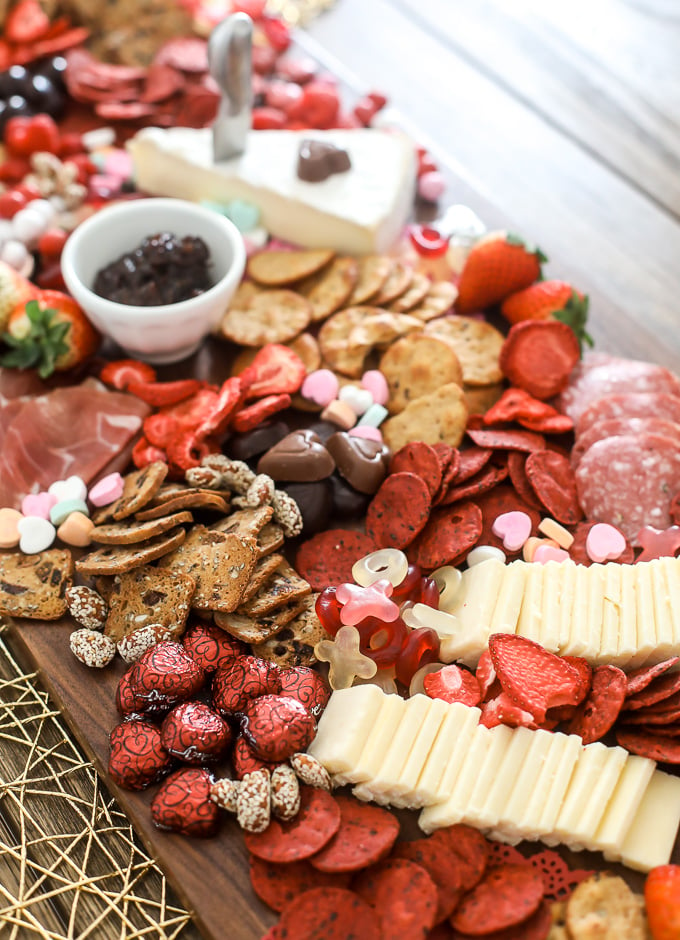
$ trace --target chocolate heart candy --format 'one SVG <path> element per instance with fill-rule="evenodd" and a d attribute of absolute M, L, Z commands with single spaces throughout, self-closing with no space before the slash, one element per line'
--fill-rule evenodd
<path fill-rule="evenodd" d="M 232 435 L 225 446 L 225 451 L 229 457 L 238 460 L 247 461 L 263 454 L 289 434 L 290 429 L 287 423 L 283 421 L 266 421 L 259 425 L 251 431 Z"/>
<path fill-rule="evenodd" d="M 344 519 L 356 519 L 364 517 L 370 500 L 370 494 L 361 493 L 353 487 L 337 473 L 329 478 L 332 490 L 333 504 L 333 513 L 336 517 Z"/>
<path fill-rule="evenodd" d="M 221 666 L 232 662 L 246 651 L 246 647 L 242 643 L 213 624 L 208 624 L 202 621 L 198 621 L 188 627 L 181 640 L 183 646 L 187 652 L 201 667 L 207 673 L 211 673 Z"/>
<path fill-rule="evenodd" d="M 304 139 L 300 145 L 298 154 L 297 175 L 303 181 L 313 183 L 321 182 L 334 174 L 347 172 L 351 167 L 351 161 L 347 151 L 335 145 L 322 141 L 310 139 Z"/>
<path fill-rule="evenodd" d="M 279 669 L 275 664 L 251 655 L 244 655 L 230 663 L 219 668 L 214 676 L 212 690 L 213 704 L 220 712 L 227 714 L 242 711 L 252 698 L 269 693 L 278 693 L 282 687 Z"/>
<path fill-rule="evenodd" d="M 381 444 L 375 441 L 349 435 L 345 432 L 340 431 L 331 436 L 327 442 L 326 446 L 334 460 L 339 473 L 353 487 L 360 492 L 371 495 L 377 491 L 386 476 L 389 451 Z"/>
<path fill-rule="evenodd" d="M 331 691 L 328 684 L 321 675 L 311 668 L 304 666 L 295 666 L 282 671 L 281 679 L 282 685 L 281 694 L 295 699 L 301 703 L 314 717 L 318 719 L 325 707 L 330 697 Z"/>
<path fill-rule="evenodd" d="M 194 696 L 203 685 L 205 675 L 200 666 L 189 656 L 180 643 L 169 641 L 162 641 L 145 652 L 126 675 L 129 683 L 129 698 L 133 705 L 132 711 L 150 715 L 162 713 L 178 703 Z"/>
<path fill-rule="evenodd" d="M 290 483 L 282 484 L 279 488 L 286 491 L 295 501 L 302 515 L 303 525 L 301 535 L 308 537 L 320 531 L 325 528 L 332 514 L 333 504 L 332 488 L 329 479 L 306 483 Z"/>
<path fill-rule="evenodd" d="M 111 732 L 108 771 L 111 778 L 122 787 L 129 790 L 141 790 L 162 778 L 170 770 L 171 762 L 169 754 L 163 746 L 159 729 L 148 722 L 140 720 L 129 720 L 116 725 Z"/>
<path fill-rule="evenodd" d="M 295 699 L 281 695 L 263 695 L 250 701 L 244 712 L 241 731 L 257 757 L 268 762 L 285 760 L 293 754 L 306 749 L 314 737 L 316 726 L 314 719 L 305 706 Z"/>
<path fill-rule="evenodd" d="M 318 436 L 308 429 L 302 429 L 289 434 L 266 452 L 258 461 L 257 472 L 269 475 L 274 481 L 293 482 L 313 482 L 327 478 L 335 468 L 335 462 Z"/>
<path fill-rule="evenodd" d="M 219 808 L 210 798 L 212 780 L 211 776 L 205 769 L 191 768 L 182 768 L 169 776 L 160 787 L 151 804 L 151 813 L 153 821 L 159 828 L 182 833 L 190 836 L 205 837 L 213 834 L 218 823 Z"/>
<path fill-rule="evenodd" d="M 182 703 L 174 708 L 165 718 L 161 727 L 161 741 L 164 748 L 172 755 L 187 763 L 198 764 L 213 760 L 221 755 L 231 742 L 231 733 L 228 725 L 219 714 L 202 702 L 193 701 Z"/>

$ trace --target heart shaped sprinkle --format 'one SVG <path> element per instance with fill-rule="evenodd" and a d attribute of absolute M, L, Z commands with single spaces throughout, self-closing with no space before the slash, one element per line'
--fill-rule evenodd
<path fill-rule="evenodd" d="M 493 534 L 502 539 L 504 548 L 512 552 L 519 551 L 531 534 L 532 524 L 531 518 L 526 512 L 516 510 L 499 515 L 494 521 L 492 528 Z"/>
<path fill-rule="evenodd" d="M 21 512 L 26 516 L 37 516 L 48 520 L 50 510 L 57 501 L 56 495 L 45 491 L 35 494 L 27 494 L 23 499 L 21 505 Z"/>
<path fill-rule="evenodd" d="M 27 554 L 39 553 L 50 547 L 56 537 L 56 531 L 52 523 L 42 517 L 32 516 L 24 516 L 18 523 L 17 527 L 20 536 L 19 545 L 20 550 Z"/>
<path fill-rule="evenodd" d="M 625 549 L 626 543 L 624 535 L 612 525 L 605 523 L 596 523 L 588 532 L 585 546 L 587 555 L 593 562 L 598 563 L 618 559 Z"/>

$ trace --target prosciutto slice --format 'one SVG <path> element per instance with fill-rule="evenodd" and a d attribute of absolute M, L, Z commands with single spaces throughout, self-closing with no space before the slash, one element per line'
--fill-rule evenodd
<path fill-rule="evenodd" d="M 57 389 L 31 398 L 13 398 L 0 404 L 0 506 L 19 508 L 22 496 L 45 489 L 53 482 L 77 474 L 88 484 L 124 449 L 141 428 L 143 418 L 149 413 L 150 407 L 132 395 L 108 390 L 98 382 L 87 381 L 81 385 Z"/>

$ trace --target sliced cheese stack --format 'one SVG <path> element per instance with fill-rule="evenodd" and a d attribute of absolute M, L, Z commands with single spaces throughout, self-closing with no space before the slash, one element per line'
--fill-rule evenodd
<path fill-rule="evenodd" d="M 442 634 L 440 658 L 445 662 L 459 661 L 474 667 L 493 633 L 515 633 L 535 641 L 555 653 L 585 657 L 591 664 L 610 663 L 629 669 L 661 662 L 680 650 L 680 558 L 667 557 L 632 565 L 607 564 L 577 565 L 572 561 L 534 564 L 518 560 L 506 565 L 496 559 L 490 559 L 463 571 L 460 587 L 447 611 L 452 617 L 446 634 Z"/>
<path fill-rule="evenodd" d="M 322 762 L 337 784 L 353 784 L 356 797 L 394 806 L 423 809 L 418 823 L 426 833 L 460 822 L 472 825 L 498 840 L 514 844 L 522 840 L 541 840 L 552 846 L 561 843 L 575 850 L 587 849 L 603 851 L 608 859 L 642 871 L 669 861 L 680 820 L 680 779 L 657 771 L 655 762 L 597 742 L 584 746 L 579 736 L 502 726 L 489 729 L 479 724 L 480 710 L 457 703 L 450 704 L 418 694 L 405 701 L 396 695 L 386 695 L 376 686 L 367 685 L 333 692 L 309 751 Z"/>

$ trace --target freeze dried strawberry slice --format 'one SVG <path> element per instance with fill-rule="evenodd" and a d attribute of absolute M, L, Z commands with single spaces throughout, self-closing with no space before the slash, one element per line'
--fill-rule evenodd
<path fill-rule="evenodd" d="M 482 694 L 482 698 L 485 698 L 497 678 L 495 670 L 488 649 L 485 649 L 481 655 L 476 668 L 475 675 Z"/>
<path fill-rule="evenodd" d="M 241 379 L 237 377 L 233 377 L 226 380 L 222 385 L 219 391 L 205 415 L 196 428 L 196 437 L 201 440 L 214 435 L 221 435 L 226 431 L 233 416 L 240 407 L 243 401 L 243 389 Z"/>
<path fill-rule="evenodd" d="M 49 18 L 36 0 L 21 0 L 9 11 L 4 26 L 4 37 L 10 42 L 17 44 L 32 43 L 43 38 L 48 33 L 50 24 Z"/>
<path fill-rule="evenodd" d="M 156 371 L 149 364 L 133 359 L 115 360 L 108 363 L 101 369 L 99 376 L 102 382 L 119 390 L 126 390 L 131 383 L 151 383 L 156 381 Z"/>
<path fill-rule="evenodd" d="M 276 413 L 290 406 L 291 402 L 290 394 L 284 394 L 270 395 L 260 399 L 253 404 L 238 411 L 233 418 L 231 426 L 234 431 L 241 433 L 251 430 Z"/>
<path fill-rule="evenodd" d="M 536 721 L 534 715 L 513 702 L 505 691 L 501 691 L 499 694 L 485 702 L 481 706 L 482 714 L 479 723 L 488 728 L 492 728 L 502 724 L 511 727 L 536 727 Z"/>
<path fill-rule="evenodd" d="M 483 423 L 489 426 L 510 421 L 521 423 L 524 418 L 533 421 L 538 421 L 561 415 L 558 411 L 550 405 L 536 398 L 523 389 L 513 387 L 506 390 L 498 401 L 487 410 L 483 417 Z"/>
<path fill-rule="evenodd" d="M 489 640 L 489 651 L 499 680 L 504 690 L 513 702 L 532 714 L 539 724 L 543 722 L 548 708 L 563 705 L 577 704 L 582 699 L 582 679 L 578 670 L 560 657 L 552 653 L 533 641 L 517 635 L 505 634 L 493 634 Z"/>
<path fill-rule="evenodd" d="M 166 462 L 167 458 L 166 451 L 151 444 L 144 436 L 141 436 L 136 443 L 133 448 L 131 456 L 133 463 L 136 468 L 141 469 L 151 463 L 158 461 Z"/>
<path fill-rule="evenodd" d="M 557 320 L 534 321 L 530 320 L 513 325 L 500 351 L 499 364 L 502 371 L 512 384 L 523 389 L 536 398 L 547 401 L 566 388 L 570 374 L 579 361 L 581 353 L 579 342 L 573 330 L 564 323 Z"/>
<path fill-rule="evenodd" d="M 184 379 L 170 382 L 138 381 L 130 381 L 127 387 L 128 391 L 152 406 L 157 407 L 172 405 L 185 400 L 198 391 L 204 384 L 198 379 Z"/>
<path fill-rule="evenodd" d="M 246 395 L 246 400 L 270 395 L 292 394 L 298 391 L 306 375 L 306 368 L 301 358 L 290 348 L 280 344 L 270 343 L 261 348 L 250 365 L 238 375 Z"/>
<path fill-rule="evenodd" d="M 426 694 L 432 698 L 439 698 L 449 703 L 460 702 L 469 706 L 474 706 L 478 705 L 482 697 L 479 683 L 475 675 L 463 668 L 454 664 L 444 666 L 441 670 L 429 674 L 424 677 L 423 683 Z"/>

